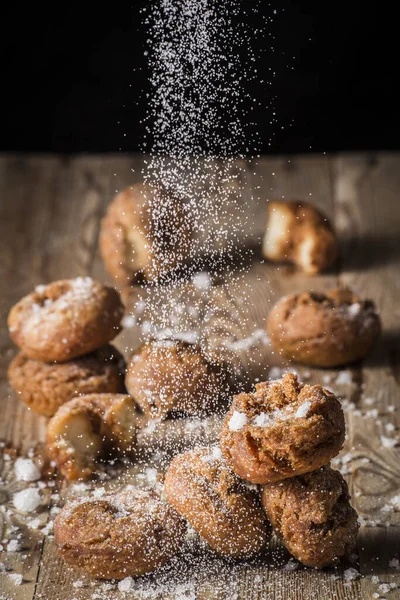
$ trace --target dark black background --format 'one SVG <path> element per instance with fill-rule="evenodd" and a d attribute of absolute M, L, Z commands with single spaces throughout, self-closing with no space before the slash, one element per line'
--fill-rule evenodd
<path fill-rule="evenodd" d="M 32 3 L 26 6 L 20 3 L 2 9 L 1 30 L 2 60 L 1 151 L 75 152 L 136 151 L 142 149 L 143 129 L 142 121 L 146 108 L 142 92 L 147 90 L 147 75 L 143 54 L 146 32 L 141 25 L 140 8 L 149 2 L 86 3 L 81 5 Z M 278 125 L 271 128 L 265 87 L 251 83 L 248 91 L 260 100 L 253 116 L 260 132 L 261 152 L 287 152 L 391 149 L 399 149 L 399 100 L 395 92 L 398 75 L 397 20 L 388 3 L 336 2 L 332 3 L 282 0 L 274 3 L 278 10 L 275 22 L 269 29 L 275 37 L 275 52 L 268 52 L 271 36 L 257 43 L 264 45 L 260 67 L 260 77 L 272 66 L 276 73 L 272 90 L 276 100 Z M 268 2 L 261 1 L 261 12 L 267 15 L 272 9 Z M 242 0 L 248 8 L 252 1 Z M 261 16 L 253 16 L 255 24 Z"/>

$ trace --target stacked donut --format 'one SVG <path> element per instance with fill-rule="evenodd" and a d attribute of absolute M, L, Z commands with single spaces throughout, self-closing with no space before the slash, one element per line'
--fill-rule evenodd
<path fill-rule="evenodd" d="M 354 550 L 358 527 L 356 511 L 350 506 L 347 485 L 340 473 L 330 468 L 329 463 L 341 450 L 345 436 L 344 415 L 339 401 L 332 393 L 319 386 L 302 385 L 294 374 L 287 374 L 279 381 L 259 383 L 253 392 L 236 395 L 222 427 L 220 438 L 221 450 L 216 449 L 211 453 L 205 448 L 192 450 L 174 458 L 166 474 L 165 483 L 166 496 L 171 504 L 208 542 L 218 552 L 234 556 L 248 556 L 260 550 L 268 539 L 267 519 L 292 555 L 305 565 L 321 569 Z M 263 486 L 261 496 L 255 491 L 248 489 L 250 483 L 256 491 L 259 483 Z"/>
<path fill-rule="evenodd" d="M 341 404 L 334 394 L 319 385 L 305 385 L 299 382 L 296 376 L 288 373 L 281 380 L 259 383 L 253 392 L 240 394 L 235 397 L 224 422 L 220 437 L 221 449 L 227 463 L 238 476 L 254 484 L 262 484 L 262 504 L 275 531 L 288 549 L 299 561 L 308 566 L 320 568 L 332 563 L 340 557 L 352 551 L 355 545 L 358 526 L 356 513 L 349 503 L 349 495 L 346 483 L 339 472 L 330 468 L 329 463 L 341 450 L 345 437 L 345 421 Z"/>
<path fill-rule="evenodd" d="M 50 418 L 47 433 L 49 454 L 56 462 L 65 477 L 72 479 L 89 477 L 93 469 L 93 463 L 100 454 L 117 446 L 124 451 L 130 450 L 135 433 L 136 406 L 133 400 L 124 394 L 125 361 L 119 351 L 109 343 L 120 332 L 123 307 L 118 292 L 88 277 L 79 277 L 74 279 L 57 281 L 47 285 L 40 285 L 30 294 L 21 299 L 10 311 L 8 321 L 10 336 L 21 350 L 11 363 L 8 372 L 9 381 L 19 399 L 35 412 Z"/>
<path fill-rule="evenodd" d="M 56 518 L 55 537 L 61 554 L 67 563 L 84 569 L 89 575 L 99 578 L 137 576 L 160 567 L 182 547 L 186 530 L 185 519 L 215 552 L 229 557 L 246 558 L 260 553 L 269 542 L 272 526 L 292 555 L 305 565 L 322 569 L 354 550 L 358 528 L 357 514 L 350 505 L 347 485 L 340 473 L 332 469 L 328 463 L 340 452 L 345 436 L 344 415 L 339 401 L 333 394 L 320 386 L 302 385 L 294 374 L 287 374 L 280 381 L 259 383 L 253 392 L 236 395 L 222 427 L 219 447 L 198 447 L 175 457 L 166 472 L 164 490 L 166 501 L 154 491 L 137 490 L 96 499 L 85 499 L 68 503 Z"/>

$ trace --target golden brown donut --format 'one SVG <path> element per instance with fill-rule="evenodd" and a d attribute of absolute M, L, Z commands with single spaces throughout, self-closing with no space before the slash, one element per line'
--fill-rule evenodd
<path fill-rule="evenodd" d="M 217 408 L 226 401 L 228 392 L 228 377 L 223 368 L 212 364 L 204 358 L 198 346 L 181 341 L 173 340 L 161 340 L 147 342 L 132 357 L 128 368 L 125 382 L 128 391 L 146 415 L 155 418 L 164 418 L 169 414 L 178 412 L 190 415 L 201 415 Z"/>
<path fill-rule="evenodd" d="M 10 335 L 15 344 L 31 359 L 47 362 L 62 362 L 90 352 L 104 345 L 114 338 L 121 329 L 120 324 L 124 310 L 117 291 L 88 277 L 79 277 L 71 280 L 62 280 L 36 287 L 35 291 L 21 299 L 11 310 L 8 317 L 8 324 Z"/>
<path fill-rule="evenodd" d="M 124 359 L 118 350 L 111 345 L 107 345 L 89 354 L 85 355 L 64 363 L 46 363 L 28 358 L 23 352 L 18 353 L 10 365 L 8 371 L 8 378 L 11 386 L 20 400 L 36 413 L 50 417 L 54 415 L 58 408 L 74 397 L 94 393 L 121 393 L 125 391 L 124 379 L 126 367 Z"/>
<path fill-rule="evenodd" d="M 305 272 L 311 274 L 319 273 L 329 267 L 335 260 L 337 253 L 337 242 L 335 233 L 326 217 L 315 207 L 305 202 L 268 202 L 266 229 L 263 242 L 263 257 L 275 262 L 290 262 L 295 264 Z"/>
<path fill-rule="evenodd" d="M 348 289 L 334 289 L 327 293 L 305 292 L 284 297 L 272 308 L 267 321 L 268 333 L 274 348 L 288 358 L 311 366 L 324 367 L 332 367 L 347 364 L 363 358 L 367 355 L 376 343 L 381 331 L 380 319 L 371 300 L 361 300 Z"/>
<path fill-rule="evenodd" d="M 129 396 L 121 394 L 90 394 L 85 396 L 74 398 L 59 408 L 55 415 L 50 420 L 47 427 L 47 450 L 50 458 L 55 462 L 57 467 L 65 478 L 70 480 L 87 479 L 94 473 L 96 466 L 96 461 L 111 452 L 120 455 L 129 455 L 134 453 L 136 436 L 137 422 L 136 404 Z"/>
<path fill-rule="evenodd" d="M 154 281 L 184 263 L 189 249 L 192 232 L 191 222 L 183 203 L 158 187 L 151 187 L 147 184 L 137 183 L 117 194 L 109 206 L 107 213 L 102 221 L 100 235 L 100 251 L 107 270 L 121 286 L 128 286 L 143 278 Z"/>
<path fill-rule="evenodd" d="M 320 568 L 330 565 L 343 556 L 350 554 L 355 549 L 358 529 L 357 513 L 349 503 L 350 498 L 347 485 L 341 474 L 337 471 L 326 466 L 311 473 L 263 486 L 262 502 L 268 517 L 281 540 L 292 555 L 306 566 Z"/>
<path fill-rule="evenodd" d="M 231 407 L 224 421 L 220 436 L 221 451 L 237 475 L 253 483 L 259 484 L 274 482 L 312 471 L 326 464 L 339 453 L 345 439 L 345 423 L 342 407 L 335 395 L 318 385 L 305 385 L 300 383 L 295 375 L 288 373 L 279 380 L 264 382 L 257 384 L 254 392 L 240 394 L 234 397 Z"/>
<path fill-rule="evenodd" d="M 186 530 L 186 525 L 173 509 L 153 491 L 137 489 L 96 499 L 83 499 L 67 503 L 55 519 L 54 529 L 55 541 L 62 558 L 70 565 L 81 569 L 91 577 L 105 579 L 122 579 L 129 576 L 135 577 L 152 572 L 161 567 L 178 552 L 183 543 Z"/>
<path fill-rule="evenodd" d="M 212 548 L 221 554 L 238 557 L 250 556 L 260 551 L 269 539 L 269 526 L 261 509 L 258 495 L 239 480 L 221 457 L 219 449 L 203 447 L 191 450 L 174 458 L 165 476 L 165 490 L 167 499 L 180 515 L 184 516 L 198 533 L 207 541 Z"/>

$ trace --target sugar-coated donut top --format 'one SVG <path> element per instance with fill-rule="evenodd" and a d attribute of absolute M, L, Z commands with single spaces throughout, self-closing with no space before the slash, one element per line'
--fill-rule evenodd
<path fill-rule="evenodd" d="M 30 294 L 21 299 L 10 311 L 8 319 L 9 331 L 13 340 L 30 358 L 47 362 L 58 361 L 62 362 L 92 351 L 104 345 L 116 336 L 120 329 L 120 325 L 123 314 L 123 306 L 116 290 L 88 277 L 79 277 L 75 279 L 54 281 L 46 286 L 40 285 Z"/>
<path fill-rule="evenodd" d="M 241 394 L 235 398 L 234 409 L 228 423 L 229 430 L 235 432 L 239 431 L 245 426 L 253 426 L 262 428 L 270 427 L 280 422 L 305 418 L 312 414 L 313 403 L 319 403 L 325 399 L 335 397 L 332 393 L 319 386 L 302 385 L 295 375 L 288 373 L 280 380 L 257 383 L 255 392 L 247 394 Z"/>

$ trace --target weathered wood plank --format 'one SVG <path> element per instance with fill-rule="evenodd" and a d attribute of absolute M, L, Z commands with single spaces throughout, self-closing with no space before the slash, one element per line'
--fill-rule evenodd
<path fill-rule="evenodd" d="M 370 576 L 376 575 L 383 583 L 400 582 L 399 572 L 389 566 L 389 560 L 399 558 L 400 532 L 399 508 L 381 512 L 385 505 L 390 507 L 392 497 L 399 494 L 400 468 L 399 444 L 392 448 L 385 447 L 385 440 L 399 438 L 400 415 L 399 362 L 399 337 L 400 323 L 398 282 L 400 275 L 400 213 L 398 209 L 398 200 L 400 185 L 399 156 L 380 154 L 376 156 L 343 156 L 334 161 L 335 178 L 336 224 L 344 236 L 340 282 L 351 287 L 361 296 L 374 299 L 380 312 L 383 324 L 383 334 L 379 346 L 365 362 L 361 370 L 362 384 L 356 410 L 351 411 L 350 445 L 354 458 L 352 462 L 352 482 L 353 502 L 367 526 L 361 529 L 359 547 L 361 572 L 366 578 L 361 581 L 362 598 L 371 598 L 375 592 L 385 596 Z M 387 597 L 399 597 L 399 589 Z M 376 409 L 376 413 L 367 413 L 372 409 Z"/>
<path fill-rule="evenodd" d="M 15 352 L 5 324 L 9 308 L 43 279 L 47 243 L 51 237 L 51 208 L 62 167 L 59 159 L 53 158 L 43 161 L 30 158 L 11 157 L 0 159 L 0 276 L 3 284 L 0 296 L 0 316 L 2 325 L 0 333 L 0 437 L 8 447 L 24 453 L 43 439 L 45 420 L 36 416 L 21 405 L 11 393 L 7 381 L 7 367 Z M 8 575 L 0 573 L 0 593 L 18 600 L 30 600 L 33 596 L 41 556 L 43 540 L 39 533 L 28 529 L 25 524 L 26 520 L 15 512 L 12 502 L 12 493 L 22 487 L 15 480 L 11 462 L 3 459 L 8 457 L 4 449 L 0 449 L 1 454 L 5 453 L 0 463 L 0 476 L 4 481 L 0 502 L 0 523 L 3 518 L 8 526 L 0 527 L 2 538 L 10 533 L 10 524 L 19 527 L 10 537 L 14 540 L 22 532 L 21 544 L 23 552 L 1 552 L 0 563 L 3 559 L 7 569 L 24 574 L 24 585 L 16 586 Z M 46 523 L 47 517 L 43 514 L 42 525 Z M 28 558 L 22 559 L 23 553 Z"/>

